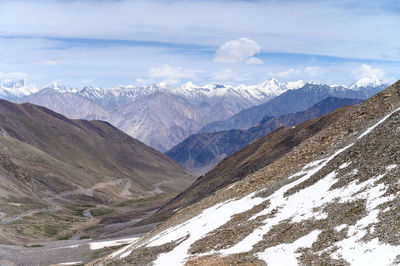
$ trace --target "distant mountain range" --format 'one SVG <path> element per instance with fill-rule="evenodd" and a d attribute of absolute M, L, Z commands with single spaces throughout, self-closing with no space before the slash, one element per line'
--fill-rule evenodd
<path fill-rule="evenodd" d="M 190 82 L 177 87 L 173 87 L 163 83 L 154 84 L 150 86 L 121 86 L 103 89 L 94 87 L 72 88 L 54 84 L 39 91 L 35 86 L 28 86 L 23 82 L 3 82 L 0 91 L 0 97 L 6 99 L 20 103 L 29 102 L 46 107 L 73 119 L 81 118 L 86 119 L 99 119 L 107 121 L 134 137 L 159 150 L 165 152 L 191 135 L 199 132 L 212 132 L 236 128 L 241 129 L 246 129 L 260 122 L 263 117 L 267 115 L 275 116 L 304 110 L 321 100 L 329 96 L 353 98 L 366 98 L 387 86 L 376 80 L 362 80 L 356 82 L 348 88 L 341 86 L 331 86 L 300 81 L 281 83 L 273 79 L 251 86 L 244 85 L 234 86 L 214 84 L 199 86 Z M 278 97 L 282 97 L 264 110 L 263 104 L 268 103 Z M 313 95 L 309 100 L 304 100 Z"/>
<path fill-rule="evenodd" d="M 205 126 L 199 130 L 200 133 L 222 131 L 232 129 L 247 129 L 258 124 L 266 116 L 278 116 L 290 113 L 293 113 L 305 110 L 320 101 L 330 96 L 343 98 L 366 99 L 386 88 L 388 85 L 381 82 L 379 80 L 367 78 L 364 78 L 357 81 L 348 88 L 342 85 L 329 86 L 324 84 L 308 83 L 296 90 L 290 90 L 263 104 L 257 105 L 242 111 L 226 120 L 213 122 Z"/>
<path fill-rule="evenodd" d="M 243 148 L 252 142 L 283 126 L 286 127 L 291 127 L 309 119 L 316 118 L 325 115 L 342 106 L 359 104 L 363 100 L 332 97 L 328 97 L 305 111 L 284 115 L 277 117 L 264 117 L 260 124 L 247 130 L 240 130 L 232 129 L 227 131 L 223 131 L 210 133 L 201 133 L 192 135 L 165 153 L 169 157 L 180 163 L 186 168 L 199 175 L 203 174 L 210 170 L 219 162 L 226 157 Z"/>

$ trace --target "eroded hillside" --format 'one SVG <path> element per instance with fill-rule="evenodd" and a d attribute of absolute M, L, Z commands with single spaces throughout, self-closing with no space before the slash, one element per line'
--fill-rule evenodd
<path fill-rule="evenodd" d="M 99 121 L 71 120 L 48 109 L 30 104 L 17 105 L 0 99 L 0 243 L 21 243 L 26 244 L 30 242 L 51 239 L 66 239 L 84 237 L 103 237 L 120 231 L 134 221 L 152 213 L 164 202 L 194 181 L 192 175 L 178 164 L 159 152 L 134 139 L 106 122 Z M 108 229 L 107 224 L 121 223 L 117 227 Z"/>

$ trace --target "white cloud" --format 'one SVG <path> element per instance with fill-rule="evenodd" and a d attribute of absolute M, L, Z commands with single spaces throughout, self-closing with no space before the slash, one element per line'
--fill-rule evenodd
<path fill-rule="evenodd" d="M 229 41 L 220 46 L 215 55 L 214 60 L 215 62 L 228 63 L 232 63 L 241 62 L 250 57 L 260 52 L 261 48 L 256 41 L 245 38 L 239 38 L 241 39 L 233 40 Z"/>
<path fill-rule="evenodd" d="M 213 74 L 212 77 L 213 80 L 222 81 L 245 81 L 250 79 L 251 78 L 249 73 L 241 74 L 236 73 L 234 72 L 230 69 L 221 69 Z"/>
<path fill-rule="evenodd" d="M 276 73 L 276 76 L 282 78 L 289 78 L 294 76 L 298 76 L 301 75 L 302 72 L 300 70 L 296 70 L 296 69 L 291 68 L 285 71 L 282 71 L 278 73 Z"/>
<path fill-rule="evenodd" d="M 142 86 L 150 84 L 155 82 L 154 80 L 148 79 L 136 78 L 135 82 L 136 82 L 137 85 Z"/>
<path fill-rule="evenodd" d="M 43 63 L 43 65 L 52 66 L 54 66 L 58 64 L 58 61 L 54 59 L 48 59 L 50 60 L 45 60 Z"/>
<path fill-rule="evenodd" d="M 0 72 L 0 79 L 24 79 L 28 77 L 28 75 L 27 73 L 19 72 Z"/>
<path fill-rule="evenodd" d="M 246 60 L 246 64 L 261 64 L 265 63 L 260 59 L 255 57 L 251 57 Z"/>
<path fill-rule="evenodd" d="M 154 67 L 149 68 L 149 72 L 148 76 L 152 78 L 156 78 L 163 79 L 169 83 L 175 83 L 179 82 L 180 79 L 197 79 L 197 73 L 203 72 L 199 70 L 197 70 L 185 69 L 181 67 L 173 67 L 169 65 L 165 64 Z"/>
<path fill-rule="evenodd" d="M 274 78 L 281 78 L 286 80 L 301 79 L 306 79 L 308 80 L 316 78 L 320 78 L 322 74 L 323 74 L 327 71 L 326 70 L 318 66 L 307 66 L 303 68 L 289 68 L 289 69 L 277 72 L 270 72 L 269 71 L 268 76 Z"/>
<path fill-rule="evenodd" d="M 322 71 L 321 67 L 317 66 L 308 66 L 304 68 L 304 73 L 311 77 L 315 77 L 319 75 L 323 70 Z"/>
<path fill-rule="evenodd" d="M 363 65 L 353 72 L 353 77 L 357 79 L 366 78 L 364 77 L 371 78 L 372 78 L 380 80 L 384 80 L 385 78 L 385 71 L 381 69 L 377 68 L 373 68 L 372 66 L 365 64 L 363 64 Z"/>

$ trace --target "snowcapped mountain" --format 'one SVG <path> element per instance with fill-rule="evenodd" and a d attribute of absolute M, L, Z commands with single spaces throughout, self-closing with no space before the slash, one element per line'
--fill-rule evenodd
<path fill-rule="evenodd" d="M 283 83 L 279 83 L 277 80 L 271 79 L 257 85 L 243 85 L 235 86 L 216 84 L 197 85 L 192 82 L 188 82 L 180 86 L 174 87 L 161 82 L 148 86 L 125 86 L 121 85 L 116 87 L 103 89 L 102 88 L 84 87 L 83 89 L 76 91 L 76 93 L 87 98 L 99 103 L 102 107 L 111 109 L 126 103 L 134 101 L 157 92 L 183 97 L 190 102 L 194 104 L 199 104 L 203 102 L 212 101 L 211 99 L 229 98 L 230 101 L 236 101 L 233 99 L 239 99 L 246 102 L 249 106 L 261 103 L 273 98 L 281 94 L 290 89 L 298 89 L 306 84 L 302 81 Z"/>
<path fill-rule="evenodd" d="M 199 132 L 204 133 L 221 131 L 233 129 L 247 129 L 258 124 L 266 116 L 277 116 L 303 111 L 320 101 L 330 96 L 342 98 L 363 99 L 369 98 L 378 92 L 386 88 L 389 85 L 378 81 L 374 83 L 366 82 L 363 80 L 358 81 L 348 88 L 344 86 L 330 85 L 312 82 L 305 83 L 301 88 L 288 90 L 270 100 L 258 105 L 253 106 L 240 112 L 225 120 L 212 122 L 202 128 Z M 355 87 L 358 86 L 367 86 L 365 87 Z"/>
<path fill-rule="evenodd" d="M 24 80 L 12 81 L 14 80 L 0 80 L 0 98 L 4 99 L 13 100 L 38 92 L 40 90 L 35 86 L 26 84 Z"/>
<path fill-rule="evenodd" d="M 384 85 L 385 83 L 380 80 L 376 77 L 365 77 L 358 80 L 351 85 L 350 84 L 349 89 L 354 90 L 358 90 L 362 88 L 378 87 Z"/>
<path fill-rule="evenodd" d="M 311 90 L 318 91 L 323 87 L 329 90 L 342 91 L 351 91 L 345 87 L 333 87 L 326 85 L 301 81 L 280 83 L 275 78 L 256 85 L 243 85 L 235 86 L 216 84 L 197 85 L 191 82 L 186 83 L 180 86 L 171 86 L 162 82 L 147 86 L 122 85 L 110 88 L 87 87 L 81 88 L 73 88 L 55 83 L 38 92 L 29 90 L 25 92 L 21 88 L 21 97 L 3 97 L 9 100 L 21 102 L 29 102 L 47 107 L 71 118 L 99 119 L 106 120 L 134 137 L 163 152 L 168 150 L 192 134 L 196 133 L 203 127 L 215 121 L 223 121 L 239 113 L 252 107 L 264 104 L 278 97 L 288 94 L 294 94 L 302 88 L 307 87 Z M 296 97 L 292 97 L 286 102 L 282 102 L 276 111 L 281 110 L 279 115 L 291 112 L 302 111 L 328 96 L 341 96 L 328 94 L 323 98 L 324 93 L 320 93 L 321 97 L 316 97 L 316 100 L 305 103 L 300 101 L 296 103 Z M 356 98 L 366 98 L 372 95 L 359 88 Z M 263 116 L 261 112 L 251 119 L 258 118 L 259 114 Z"/>
<path fill-rule="evenodd" d="M 311 137 L 304 140 L 281 158 L 272 161 L 264 167 L 249 174 L 241 180 L 221 188 L 194 205 L 174 211 L 175 215 L 151 232 L 127 246 L 98 261 L 93 265 L 287 265 L 395 265 L 399 263 L 400 249 L 399 233 L 400 157 L 399 125 L 400 113 L 400 81 L 392 86 L 357 106 L 344 112 L 331 124 Z M 262 145 L 273 147 L 266 138 Z M 247 158 L 252 162 L 254 153 L 250 153 Z M 291 138 L 281 141 L 290 142 Z M 186 197 L 183 192 L 179 197 Z M 219 183 L 209 183 L 215 186 Z"/>

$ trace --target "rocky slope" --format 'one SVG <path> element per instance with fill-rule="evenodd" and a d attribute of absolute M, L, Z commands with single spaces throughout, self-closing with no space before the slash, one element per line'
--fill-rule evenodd
<path fill-rule="evenodd" d="M 399 141 L 400 101 L 400 80 L 387 89 L 345 113 L 335 122 L 301 143 L 279 159 L 195 204 L 179 211 L 160 227 L 130 245 L 95 263 L 111 265 L 132 263 L 162 265 L 168 264 L 207 265 L 241 264 L 280 265 L 284 264 L 321 265 L 397 265 L 400 256 L 399 227 L 399 210 L 400 145 Z"/>
<path fill-rule="evenodd" d="M 243 148 L 252 142 L 260 138 L 282 126 L 291 127 L 304 121 L 324 115 L 344 105 L 352 105 L 359 104 L 363 100 L 343 98 L 328 97 L 305 111 L 289 114 L 277 117 L 264 117 L 260 124 L 247 130 L 231 130 L 219 132 L 194 134 L 175 146 L 164 154 L 183 165 L 187 169 L 198 175 L 202 175 L 210 170 L 219 162 L 226 157 Z"/>
<path fill-rule="evenodd" d="M 331 86 L 323 84 L 314 84 L 310 83 L 306 84 L 301 88 L 297 90 L 290 90 L 263 104 L 255 106 L 242 111 L 226 120 L 213 122 L 205 126 L 199 130 L 200 133 L 222 131 L 232 129 L 247 129 L 258 124 L 266 116 L 278 116 L 290 113 L 293 113 L 305 110 L 322 100 L 330 96 L 342 98 L 365 99 L 384 89 L 389 85 L 376 81 L 369 83 L 362 80 L 354 83 L 348 88 L 341 86 Z"/>
<path fill-rule="evenodd" d="M 345 106 L 325 116 L 306 121 L 294 127 L 282 127 L 254 142 L 243 149 L 224 159 L 214 168 L 211 171 L 197 179 L 194 183 L 176 197 L 170 201 L 153 215 L 147 220 L 156 220 L 160 217 L 170 217 L 175 211 L 193 204 L 210 195 L 216 191 L 231 184 L 260 169 L 280 158 L 302 142 L 309 138 L 338 120 L 344 114 L 355 107 Z M 291 115 L 296 117 L 296 114 Z"/>
<path fill-rule="evenodd" d="M 90 231 L 83 233 L 84 229 L 92 226 L 97 232 L 97 237 L 112 232 L 100 228 L 116 221 L 129 221 L 157 208 L 161 203 L 193 182 L 192 175 L 172 160 L 155 150 L 134 139 L 106 122 L 99 121 L 71 120 L 48 109 L 30 104 L 19 105 L 0 99 L 0 242 L 14 243 L 45 239 L 68 238 L 85 234 L 92 235 Z M 141 206 L 134 205 L 139 200 Z"/>

